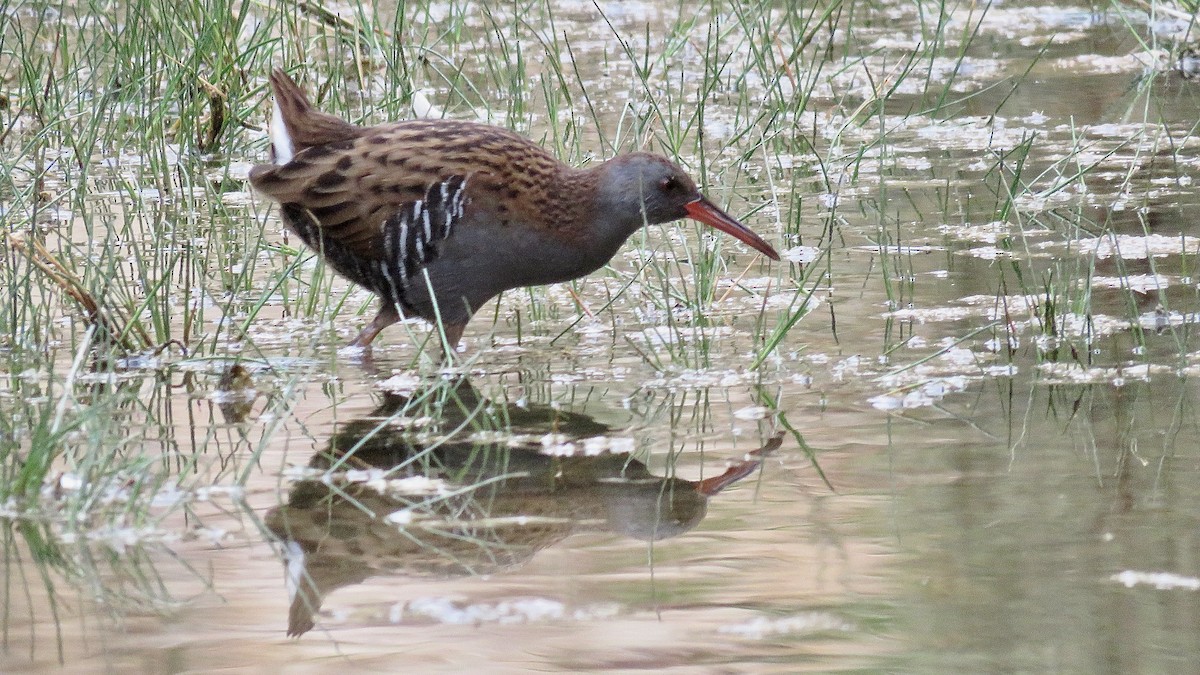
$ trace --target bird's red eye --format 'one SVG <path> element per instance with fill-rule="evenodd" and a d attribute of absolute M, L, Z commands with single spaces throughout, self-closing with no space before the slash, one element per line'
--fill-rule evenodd
<path fill-rule="evenodd" d="M 671 192 L 676 190 L 680 187 L 680 183 L 675 176 L 670 176 L 660 180 L 660 188 L 665 192 Z"/>

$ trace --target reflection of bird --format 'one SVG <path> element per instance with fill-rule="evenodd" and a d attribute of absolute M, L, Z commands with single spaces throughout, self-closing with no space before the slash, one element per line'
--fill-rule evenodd
<path fill-rule="evenodd" d="M 224 416 L 226 423 L 235 424 L 245 421 L 250 412 L 258 394 L 254 387 L 254 380 L 249 370 L 240 364 L 235 363 L 222 373 L 218 383 L 218 387 L 213 396 Z"/>
<path fill-rule="evenodd" d="M 301 89 L 281 70 L 273 73 L 274 105 L 270 134 L 275 163 L 256 166 L 249 175 L 254 187 L 279 202 L 285 223 L 338 272 L 381 297 L 381 310 L 350 345 L 366 347 L 383 328 L 408 315 L 441 322 L 450 348 L 457 343 L 470 317 L 485 302 L 507 289 L 561 282 L 584 276 L 607 263 L 624 241 L 642 226 L 691 217 L 730 234 L 776 260 L 779 256 L 771 246 L 701 195 L 692 180 L 668 159 L 645 153 L 625 154 L 586 170 L 570 168 L 533 143 L 511 131 L 488 125 L 447 120 L 415 120 L 363 128 L 314 109 Z"/>
<path fill-rule="evenodd" d="M 1192 46 L 1182 50 L 1176 63 L 1176 69 L 1183 78 L 1188 79 L 1200 79 L 1200 48 Z"/>
<path fill-rule="evenodd" d="M 540 550 L 580 531 L 611 531 L 650 541 L 682 535 L 704 519 L 709 498 L 756 470 L 764 456 L 781 446 L 779 436 L 722 475 L 698 481 L 653 475 L 644 464 L 624 453 L 562 457 L 543 454 L 540 446 L 446 440 L 426 448 L 414 442 L 411 436 L 388 426 L 388 419 L 405 412 L 406 399 L 392 396 L 366 419 L 350 422 L 310 464 L 315 469 L 376 467 L 399 483 L 349 483 L 334 473 L 329 481 L 304 481 L 293 486 L 287 504 L 271 510 L 265 518 L 267 528 L 282 540 L 291 592 L 288 635 L 299 635 L 309 630 L 326 594 L 382 573 L 440 577 L 489 574 L 522 565 Z M 530 410 L 529 420 L 554 413 L 559 433 L 597 433 L 605 428 L 584 415 L 550 410 Z M 405 478 L 419 477 L 442 481 L 449 489 L 438 495 L 404 493 Z M 466 384 L 459 400 L 477 402 L 475 391 Z"/>

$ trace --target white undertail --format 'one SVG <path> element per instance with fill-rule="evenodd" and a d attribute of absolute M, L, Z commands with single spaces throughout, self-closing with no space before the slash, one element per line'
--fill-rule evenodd
<path fill-rule="evenodd" d="M 281 165 L 289 163 L 295 154 L 294 145 L 283 118 L 282 111 L 277 100 L 273 99 L 273 106 L 271 122 L 269 126 L 269 134 L 274 154 L 274 162 Z"/>
<path fill-rule="evenodd" d="M 305 563 L 305 553 L 298 542 L 289 540 L 285 543 L 282 557 L 285 564 L 285 582 L 290 602 L 294 602 L 302 581 L 304 580 L 307 573 Z"/>

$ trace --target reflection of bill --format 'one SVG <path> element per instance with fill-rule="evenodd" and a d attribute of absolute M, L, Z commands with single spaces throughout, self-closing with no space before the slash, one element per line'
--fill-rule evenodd
<path fill-rule="evenodd" d="M 781 446 L 780 435 L 719 476 L 700 481 L 654 476 L 643 463 L 623 452 L 586 456 L 553 456 L 542 453 L 542 446 L 447 440 L 427 447 L 377 421 L 402 409 L 407 399 L 392 396 L 366 420 L 350 423 L 311 464 L 312 468 L 346 467 L 328 479 L 301 481 L 292 488 L 288 503 L 267 513 L 266 526 L 282 542 L 291 597 L 288 635 L 299 636 L 313 627 L 315 614 L 327 593 L 380 574 L 442 577 L 487 574 L 523 564 L 537 552 L 579 531 L 612 531 L 649 541 L 673 537 L 694 528 L 705 516 L 708 498 L 755 471 L 764 456 Z M 589 417 L 554 410 L 557 433 L 594 435 L 606 429 Z M 537 415 L 537 409 L 519 411 L 523 415 Z"/>

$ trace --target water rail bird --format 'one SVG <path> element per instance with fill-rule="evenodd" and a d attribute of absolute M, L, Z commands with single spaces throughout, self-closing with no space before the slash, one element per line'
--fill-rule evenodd
<path fill-rule="evenodd" d="M 284 223 L 338 273 L 380 297 L 381 309 L 349 345 L 367 348 L 382 329 L 410 315 L 443 325 L 446 349 L 454 349 L 474 311 L 505 290 L 568 281 L 584 276 L 605 265 L 631 235 L 642 227 L 690 217 L 729 234 L 777 261 L 779 257 L 770 244 L 701 195 L 692 179 L 667 158 L 643 152 L 624 153 L 595 166 L 574 169 L 516 132 L 486 124 L 449 120 L 413 120 L 362 127 L 315 109 L 301 88 L 281 69 L 270 76 L 274 99 L 269 135 L 273 163 L 254 166 L 249 177 L 254 188 L 279 203 Z"/>

